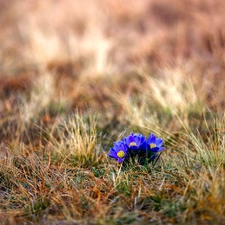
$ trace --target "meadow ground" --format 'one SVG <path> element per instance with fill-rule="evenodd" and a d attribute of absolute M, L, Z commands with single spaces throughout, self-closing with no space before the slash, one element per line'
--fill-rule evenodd
<path fill-rule="evenodd" d="M 209 0 L 205 1 L 191 0 L 178 1 L 148 0 L 137 1 L 107 0 L 62 1 L 0 0 L 0 205 L 0 224 L 56 224 L 60 225 L 75 224 L 133 224 L 225 224 L 225 47 L 224 12 L 225 4 L 223 0 Z M 136 164 L 124 169 L 114 160 L 106 156 L 115 142 L 131 132 L 141 133 L 147 136 L 152 132 L 164 140 L 165 149 L 156 165 L 146 168 Z"/>

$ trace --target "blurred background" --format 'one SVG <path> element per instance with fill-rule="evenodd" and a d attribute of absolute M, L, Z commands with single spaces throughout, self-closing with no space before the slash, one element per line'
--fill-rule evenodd
<path fill-rule="evenodd" d="M 224 190 L 225 184 L 224 176 L 225 109 L 225 0 L 54 0 L 0 0 L 0 221 L 6 224 L 39 224 L 206 224 L 225 224 Z M 106 157 L 115 140 L 120 140 L 132 131 L 148 136 L 151 132 L 165 141 L 166 153 L 159 159 L 163 164 L 149 174 L 143 168 L 135 168 L 124 174 L 120 168 Z M 15 215 L 15 221 L 11 218 Z"/>
<path fill-rule="evenodd" d="M 195 0 L 173 0 L 169 1 L 157 0 L 126 1 L 122 0 L 85 0 L 81 1 L 75 0 L 41 0 L 37 1 L 31 0 L 18 1 L 14 0 L 0 0 L 0 115 L 16 110 L 18 103 L 25 109 L 27 104 L 26 118 L 32 117 L 31 110 L 35 111 L 36 107 L 43 108 L 53 102 L 59 102 L 67 110 L 78 108 L 85 110 L 89 107 L 94 110 L 115 109 L 112 96 L 114 92 L 130 95 L 134 93 L 143 93 L 142 89 L 145 88 L 143 75 L 157 77 L 163 75 L 164 79 L 177 73 L 199 78 L 195 79 L 197 97 L 202 98 L 202 92 L 198 94 L 198 89 L 205 90 L 203 99 L 209 107 L 224 109 L 224 76 L 225 66 L 224 62 L 225 54 L 225 16 L 224 12 L 225 4 L 224 0 L 207 0 L 203 1 Z"/>

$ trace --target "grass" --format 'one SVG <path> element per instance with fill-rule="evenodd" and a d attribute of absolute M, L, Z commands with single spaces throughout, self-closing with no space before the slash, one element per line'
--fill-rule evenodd
<path fill-rule="evenodd" d="M 172 5 L 161 1 L 124 1 L 110 0 L 105 2 L 96 0 L 77 2 L 72 0 L 68 3 L 40 1 L 36 2 L 11 0 L 6 2 L 0 1 L 0 29 L 0 113 L 0 224 L 96 224 L 100 225 L 139 224 L 225 224 L 225 111 L 224 50 L 225 37 L 223 32 L 224 16 L 224 2 L 220 0 L 216 3 L 212 0 L 202 3 L 192 0 L 187 3 L 174 0 Z M 107 156 L 114 142 L 128 135 L 131 131 L 148 136 L 151 132 L 164 140 L 165 150 L 155 165 L 146 167 L 135 164 L 123 168 L 114 160 Z"/>

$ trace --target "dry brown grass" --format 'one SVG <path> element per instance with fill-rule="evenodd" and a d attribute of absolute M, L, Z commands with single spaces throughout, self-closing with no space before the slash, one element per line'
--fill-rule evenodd
<path fill-rule="evenodd" d="M 225 179 L 225 99 L 225 53 L 224 12 L 225 4 L 223 0 L 200 1 L 196 0 L 167 2 L 154 0 L 133 1 L 110 0 L 60 1 L 0 0 L 0 174 L 0 219 L 2 224 L 175 224 L 225 224 Z M 146 169 L 136 165 L 124 170 L 106 155 L 113 143 L 132 131 L 148 135 L 152 132 L 164 139 L 166 150 L 155 167 Z"/>

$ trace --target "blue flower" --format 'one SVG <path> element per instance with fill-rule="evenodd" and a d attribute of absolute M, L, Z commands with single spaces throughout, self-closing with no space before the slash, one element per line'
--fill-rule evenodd
<path fill-rule="evenodd" d="M 129 136 L 124 138 L 123 140 L 127 145 L 130 151 L 131 150 L 137 150 L 142 146 L 145 141 L 145 136 L 142 136 L 144 135 L 137 133 L 139 134 L 135 134 L 131 132 Z"/>
<path fill-rule="evenodd" d="M 146 137 L 139 133 L 135 134 L 134 133 L 130 133 L 130 135 L 117 142 L 114 142 L 114 144 L 113 148 L 110 148 L 110 152 L 109 152 L 108 156 L 115 159 L 120 163 L 124 162 L 123 163 L 123 166 L 130 165 L 128 164 L 132 163 L 134 164 L 136 160 L 135 159 L 137 155 L 137 162 L 141 165 L 145 165 L 148 163 L 152 162 L 156 162 L 160 155 L 158 153 L 164 150 L 163 144 L 163 140 L 161 138 L 157 138 L 154 134 L 150 134 L 150 135 L 146 140 Z"/>
<path fill-rule="evenodd" d="M 110 148 L 110 152 L 109 152 L 108 156 L 115 159 L 120 163 L 124 161 L 128 153 L 128 148 L 126 144 L 122 141 L 117 141 L 119 142 L 114 142 L 114 144 L 113 148 Z"/>
<path fill-rule="evenodd" d="M 163 140 L 160 138 L 155 138 L 157 137 L 153 134 L 150 134 L 150 135 L 147 140 L 146 143 L 146 147 L 147 151 L 149 151 L 155 153 L 163 151 L 166 148 L 162 147 L 163 143 Z"/>

